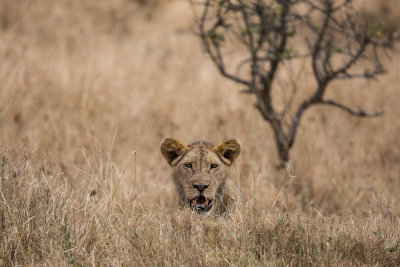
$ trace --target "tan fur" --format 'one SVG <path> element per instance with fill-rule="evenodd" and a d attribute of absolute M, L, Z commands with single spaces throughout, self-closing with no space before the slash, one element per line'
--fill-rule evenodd
<path fill-rule="evenodd" d="M 191 200 L 198 198 L 201 195 L 207 199 L 212 201 L 209 210 L 211 214 L 218 215 L 232 212 L 240 198 L 239 188 L 233 174 L 232 165 L 240 153 L 241 149 L 240 142 L 234 139 L 226 141 L 217 146 L 211 144 L 203 141 L 193 143 L 187 146 L 176 140 L 169 138 L 163 140 L 160 146 L 162 154 L 173 169 L 171 176 L 175 186 L 180 207 L 191 206 Z M 203 191 L 199 190 L 202 186 L 207 186 Z"/>

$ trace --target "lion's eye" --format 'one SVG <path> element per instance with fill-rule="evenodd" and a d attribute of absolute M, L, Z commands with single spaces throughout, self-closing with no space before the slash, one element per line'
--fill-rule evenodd
<path fill-rule="evenodd" d="M 185 165 L 184 166 L 187 168 L 192 168 L 192 163 L 188 162 L 187 162 L 183 164 Z"/>
<path fill-rule="evenodd" d="M 214 169 L 218 167 L 219 165 L 218 164 L 214 164 L 214 163 L 210 165 L 210 169 Z"/>

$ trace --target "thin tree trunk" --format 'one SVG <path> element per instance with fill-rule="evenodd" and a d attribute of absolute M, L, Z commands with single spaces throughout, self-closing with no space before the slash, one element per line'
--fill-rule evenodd
<path fill-rule="evenodd" d="M 277 168 L 284 168 L 286 163 L 289 161 L 290 153 L 289 143 L 287 137 L 284 133 L 282 128 L 280 124 L 275 124 L 275 122 L 272 126 L 274 132 L 275 138 L 275 143 L 277 147 L 278 155 L 279 155 L 280 163 Z"/>

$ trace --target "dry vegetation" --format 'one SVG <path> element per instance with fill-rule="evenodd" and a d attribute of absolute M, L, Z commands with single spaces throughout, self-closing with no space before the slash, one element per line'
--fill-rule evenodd
<path fill-rule="evenodd" d="M 351 117 L 339 110 L 317 107 L 308 111 L 300 127 L 289 172 L 276 170 L 277 159 L 271 130 L 252 107 L 253 99 L 239 93 L 240 87 L 221 78 L 202 51 L 198 39 L 190 33 L 191 13 L 186 1 L 166 1 L 90 0 L 84 1 L 62 0 L 0 0 L 0 182 L 0 266 L 25 265 L 137 265 L 142 266 L 161 265 L 206 266 L 223 265 L 336 265 L 400 266 L 400 119 L 399 91 L 400 64 L 397 53 L 388 54 L 385 61 L 390 72 L 375 81 L 335 82 L 329 96 L 369 110 L 385 109 L 384 117 L 368 120 Z M 168 135 L 188 142 L 199 139 L 218 142 L 231 137 L 240 139 L 244 149 L 237 164 L 245 201 L 239 212 L 230 218 L 202 218 L 188 211 L 175 211 L 173 207 L 174 191 L 168 176 L 169 170 L 159 151 L 159 142 Z M 398 0 L 386 1 L 394 7 L 383 12 L 393 26 L 399 23 Z M 380 10 L 380 1 L 368 1 L 368 11 Z"/>

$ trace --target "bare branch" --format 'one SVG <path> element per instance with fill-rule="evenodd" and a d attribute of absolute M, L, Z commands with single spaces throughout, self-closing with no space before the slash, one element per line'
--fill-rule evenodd
<path fill-rule="evenodd" d="M 370 113 L 368 113 L 361 109 L 357 110 L 352 109 L 342 104 L 332 100 L 324 100 L 318 103 L 319 104 L 329 105 L 335 107 L 336 107 L 343 110 L 352 115 L 355 116 L 368 118 L 373 117 L 377 117 L 383 115 L 384 113 L 385 112 L 381 111 Z"/>
<path fill-rule="evenodd" d="M 247 81 L 237 76 L 228 73 L 224 64 L 223 58 L 222 58 L 218 41 L 212 41 L 212 44 L 215 50 L 215 52 L 212 51 L 211 45 L 209 39 L 209 33 L 216 29 L 219 24 L 223 24 L 223 21 L 218 20 L 213 26 L 211 30 L 205 31 L 205 25 L 210 6 L 210 0 L 207 0 L 204 4 L 204 9 L 202 15 L 200 19 L 199 24 L 200 35 L 203 42 L 204 47 L 207 53 L 211 59 L 218 68 L 221 74 L 226 77 L 238 83 L 248 86 L 251 84 Z"/>
<path fill-rule="evenodd" d="M 312 63 L 314 74 L 318 82 L 318 83 L 322 83 L 326 82 L 326 73 L 322 70 L 321 63 L 321 57 L 323 54 L 323 49 L 322 44 L 327 32 L 332 13 L 331 5 L 327 1 L 326 9 L 321 10 L 315 6 L 310 0 L 310 5 L 315 8 L 321 11 L 324 15 L 323 24 L 320 31 L 316 30 L 314 25 L 310 22 L 308 22 L 309 27 L 316 32 L 318 37 L 313 46 L 312 59 Z M 322 96 L 323 92 L 318 92 Z M 319 89 L 324 89 L 323 87 L 319 87 Z"/>
<path fill-rule="evenodd" d="M 332 79 L 338 76 L 339 74 L 344 73 L 345 73 L 358 61 L 365 51 L 369 43 L 368 39 L 367 41 L 366 39 L 360 46 L 356 53 L 351 57 L 349 61 L 344 64 L 345 65 L 335 71 L 331 74 L 329 75 L 329 79 Z"/>

